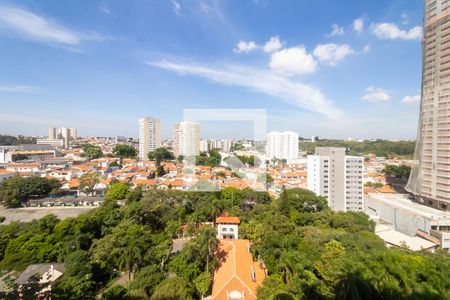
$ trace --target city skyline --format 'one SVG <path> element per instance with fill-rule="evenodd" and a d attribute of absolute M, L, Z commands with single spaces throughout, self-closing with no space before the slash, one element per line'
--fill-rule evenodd
<path fill-rule="evenodd" d="M 0 299 L 157 299 L 246 300 L 269 299 L 448 299 L 450 294 L 450 91 L 450 0 L 381 0 L 377 1 L 337 0 L 140 0 L 130 1 L 84 0 L 72 1 L 0 0 L 0 154 Z"/>
<path fill-rule="evenodd" d="M 351 2 L 344 5 L 329 0 L 311 4 L 306 1 L 250 1 L 237 4 L 215 1 L 197 1 L 137 2 L 131 6 L 100 1 L 80 1 L 67 6 L 56 1 L 41 2 L 25 1 L 18 3 L 0 1 L 0 37 L 3 55 L 0 64 L 5 71 L 0 76 L 1 122 L 3 134 L 45 135 L 48 126 L 62 126 L 77 127 L 83 136 L 136 136 L 136 119 L 146 115 L 153 115 L 161 120 L 162 138 L 170 138 L 172 124 L 181 121 L 183 108 L 262 108 L 268 110 L 268 131 L 294 130 L 304 137 L 315 135 L 328 138 L 365 138 L 412 139 L 416 136 L 420 87 L 422 2 L 398 0 L 372 3 Z M 242 138 L 244 124 L 223 124 L 219 122 L 210 130 L 205 125 L 204 138 Z M 81 9 L 85 12 L 83 16 L 72 13 Z"/>

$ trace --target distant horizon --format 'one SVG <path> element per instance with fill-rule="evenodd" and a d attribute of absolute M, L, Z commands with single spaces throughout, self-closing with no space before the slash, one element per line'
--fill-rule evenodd
<path fill-rule="evenodd" d="M 349 141 L 349 142 L 353 141 L 357 142 L 362 141 L 373 141 L 377 140 L 398 141 L 416 141 L 416 138 L 412 139 L 380 138 L 353 138 L 349 137 L 343 138 L 336 138 L 322 137 L 318 136 L 319 140 L 330 140 Z M 113 135 L 111 136 L 93 135 L 86 136 L 82 135 L 78 135 L 79 139 L 90 138 L 114 138 L 120 136 L 127 138 L 132 138 L 137 141 L 139 136 L 133 136 Z M 238 141 L 247 140 L 256 141 L 248 137 L 235 138 L 211 137 L 201 137 L 200 140 L 233 140 Z M 46 138 L 48 135 L 36 135 L 14 134 L 4 133 L 0 132 L 0 135 L 12 136 L 17 137 L 19 136 L 37 138 Z M 309 137 L 299 135 L 299 139 L 307 140 L 311 140 L 313 136 Z M 170 141 L 174 139 L 162 136 L 160 141 Z"/>

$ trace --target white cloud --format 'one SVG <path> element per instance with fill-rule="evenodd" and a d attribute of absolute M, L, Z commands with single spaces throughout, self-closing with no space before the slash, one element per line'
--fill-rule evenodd
<path fill-rule="evenodd" d="M 171 0 L 173 6 L 173 10 L 175 14 L 180 15 L 181 13 L 181 5 L 175 0 Z"/>
<path fill-rule="evenodd" d="M 366 89 L 366 94 L 360 98 L 364 100 L 365 100 L 369 102 L 388 102 L 391 98 L 390 94 L 385 90 L 371 86 Z"/>
<path fill-rule="evenodd" d="M 272 36 L 269 41 L 267 41 L 263 48 L 264 51 L 269 53 L 272 52 L 276 51 L 282 48 L 282 44 L 278 36 Z"/>
<path fill-rule="evenodd" d="M 345 44 L 338 44 L 330 43 L 328 44 L 321 44 L 317 45 L 313 52 L 314 56 L 320 61 L 329 64 L 333 66 L 335 65 L 349 55 L 355 53 L 353 49 L 349 45 Z"/>
<path fill-rule="evenodd" d="M 403 30 L 399 28 L 396 24 L 392 23 L 378 23 L 371 25 L 371 30 L 373 34 L 377 37 L 381 39 L 393 39 L 412 40 L 421 39 L 422 35 L 422 26 L 416 26 L 408 30 Z"/>
<path fill-rule="evenodd" d="M 364 46 L 363 49 L 363 53 L 368 53 L 370 50 L 370 44 L 369 46 L 368 44 Z"/>
<path fill-rule="evenodd" d="M 407 95 L 409 96 L 405 96 L 401 101 L 402 103 L 409 104 L 413 104 L 420 103 L 421 98 L 420 95 L 411 96 Z"/>
<path fill-rule="evenodd" d="M 112 15 L 111 14 L 111 11 L 110 10 L 106 4 L 107 3 L 102 3 L 100 6 L 100 11 L 104 14 L 108 16 Z"/>
<path fill-rule="evenodd" d="M 199 5 L 203 12 L 208 13 L 211 9 L 211 7 L 204 3 L 200 1 Z"/>
<path fill-rule="evenodd" d="M 408 14 L 404 13 L 402 13 L 400 17 L 401 18 L 401 22 L 403 25 L 407 25 L 409 22 L 409 18 Z"/>
<path fill-rule="evenodd" d="M 353 29 L 356 33 L 360 34 L 364 29 L 364 18 L 362 17 L 355 19 L 352 24 Z"/>
<path fill-rule="evenodd" d="M 5 5 L 0 4 L 0 32 L 11 33 L 15 35 L 19 35 L 23 38 L 54 45 L 73 46 L 77 46 L 84 40 L 103 40 L 105 38 L 98 34 L 94 33 L 82 33 L 68 29 L 54 22 L 27 10 L 18 7 Z"/>
<path fill-rule="evenodd" d="M 339 26 L 338 24 L 333 24 L 331 27 L 331 32 L 325 35 L 326 37 L 341 36 L 345 34 L 344 28 Z"/>
<path fill-rule="evenodd" d="M 4 92 L 21 93 L 32 93 L 37 91 L 38 90 L 36 87 L 27 85 L 9 84 L 3 84 L 5 85 L 0 85 L 0 92 Z"/>
<path fill-rule="evenodd" d="M 333 118 L 341 115 L 342 111 L 334 107 L 333 103 L 318 89 L 314 87 L 265 70 L 253 69 L 246 66 L 208 66 L 193 64 L 180 63 L 163 60 L 156 62 L 143 62 L 149 65 L 165 69 L 183 75 L 192 75 L 202 77 L 217 83 L 230 86 L 239 86 L 261 93 L 275 97 L 290 104 Z"/>
<path fill-rule="evenodd" d="M 234 49 L 234 51 L 238 53 L 243 53 L 241 52 L 247 53 L 252 51 L 258 48 L 258 47 L 255 42 L 252 41 L 248 42 L 244 41 L 240 41 L 236 46 Z"/>
<path fill-rule="evenodd" d="M 283 49 L 272 54 L 269 64 L 270 68 L 274 71 L 285 74 L 290 75 L 305 74 L 315 72 L 317 64 L 313 56 L 307 52 L 304 46 L 300 45 L 295 47 Z"/>

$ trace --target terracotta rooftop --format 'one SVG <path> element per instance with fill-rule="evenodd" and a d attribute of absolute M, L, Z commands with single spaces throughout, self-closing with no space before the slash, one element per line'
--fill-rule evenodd
<path fill-rule="evenodd" d="M 216 219 L 216 223 L 236 224 L 240 224 L 240 219 L 237 217 L 221 216 Z"/>
<path fill-rule="evenodd" d="M 9 167 L 13 168 L 16 167 L 39 167 L 42 165 L 39 163 L 9 163 L 8 166 Z"/>
<path fill-rule="evenodd" d="M 265 271 L 259 262 L 254 262 L 249 248 L 250 244 L 249 240 L 244 240 L 221 240 L 216 255 L 219 261 L 219 267 L 215 270 L 212 293 L 212 300 L 229 300 L 228 293 L 234 293 L 238 292 L 245 295 L 243 299 L 257 299 L 256 293 L 257 289 L 262 283 L 265 277 Z"/>
<path fill-rule="evenodd" d="M 4 169 L 0 169 L 0 174 L 15 174 L 15 172 L 6 170 Z"/>
<path fill-rule="evenodd" d="M 155 185 L 157 184 L 156 180 L 152 179 L 138 179 L 133 181 L 133 183 L 136 185 L 148 185 L 150 186 Z"/>

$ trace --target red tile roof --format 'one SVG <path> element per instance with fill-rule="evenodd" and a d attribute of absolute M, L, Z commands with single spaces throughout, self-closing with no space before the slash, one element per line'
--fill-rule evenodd
<path fill-rule="evenodd" d="M 256 299 L 257 289 L 262 283 L 265 277 L 265 270 L 259 262 L 254 262 L 249 248 L 250 244 L 249 240 L 221 240 L 216 255 L 219 261 L 219 267 L 215 270 L 212 294 L 212 300 L 229 300 L 228 293 L 235 291 L 242 293 L 243 292 L 245 296 L 245 299 Z M 253 271 L 254 277 L 251 276 Z"/>
<path fill-rule="evenodd" d="M 217 218 L 216 219 L 216 223 L 219 223 L 224 224 L 222 223 L 231 224 L 240 224 L 240 219 L 237 217 L 221 216 Z"/>

